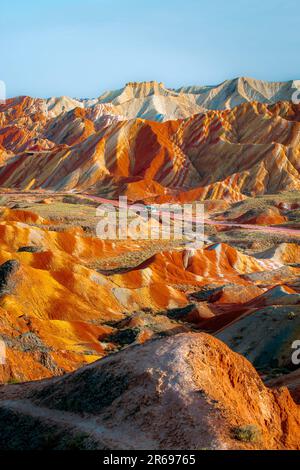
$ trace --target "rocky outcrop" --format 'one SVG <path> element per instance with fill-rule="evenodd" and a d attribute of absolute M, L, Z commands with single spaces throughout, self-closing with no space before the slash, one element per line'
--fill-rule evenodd
<path fill-rule="evenodd" d="M 17 272 L 20 266 L 20 264 L 18 260 L 9 260 L 0 265 L 0 296 L 7 294 L 11 294 L 13 293 L 16 286 L 16 280 L 15 275 Z"/>
<path fill-rule="evenodd" d="M 27 427 L 26 448 L 67 448 L 74 439 L 74 433 L 80 436 L 85 429 L 85 444 L 88 448 L 131 449 L 299 449 L 300 411 L 286 389 L 274 390 L 266 388 L 249 362 L 209 335 L 190 333 L 152 341 L 140 346 L 131 347 L 119 353 L 90 365 L 66 376 L 26 386 L 8 386 L 0 391 L 0 415 L 2 419 L 1 448 L 23 447 L 20 433 Z M 52 437 L 49 443 L 49 425 Z"/>
<path fill-rule="evenodd" d="M 103 95 L 97 100 L 72 100 L 64 98 L 45 100 L 23 97 L 11 99 L 0 105 L 0 144 L 2 165 L 0 169 L 0 185 L 4 187 L 28 189 L 46 188 L 52 190 L 76 190 L 115 198 L 124 193 L 132 200 L 157 198 L 185 201 L 209 199 L 214 200 L 241 201 L 248 195 L 274 194 L 284 190 L 300 190 L 298 157 L 299 147 L 300 106 L 280 99 L 288 99 L 292 84 L 265 84 L 247 79 L 238 81 L 235 86 L 222 84 L 222 93 L 214 94 L 212 89 L 206 91 L 214 97 L 207 111 L 197 104 L 197 100 L 204 97 L 203 90 L 193 89 L 173 91 L 155 82 L 129 83 L 124 89 Z M 258 216 L 258 223 L 279 223 L 285 219 L 274 210 Z M 250 213 L 245 215 L 245 221 L 254 219 Z M 237 89 L 240 97 L 234 96 Z"/>

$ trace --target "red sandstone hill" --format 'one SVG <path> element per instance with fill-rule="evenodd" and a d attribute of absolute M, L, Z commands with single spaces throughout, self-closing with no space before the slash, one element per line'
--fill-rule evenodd
<path fill-rule="evenodd" d="M 234 353 L 220 341 L 208 335 L 195 333 L 178 335 L 149 342 L 143 345 L 130 348 L 81 369 L 64 377 L 31 384 L 10 386 L 0 389 L 0 415 L 5 425 L 1 432 L 0 449 L 24 448 L 29 449 L 71 448 L 77 443 L 78 448 L 108 449 L 299 449 L 300 411 L 285 388 L 271 390 L 265 387 L 254 369 L 246 359 Z M 26 425 L 26 439 L 22 431 Z"/>
<path fill-rule="evenodd" d="M 215 87 L 169 90 L 160 83 L 129 83 L 124 89 L 106 93 L 94 100 L 77 100 L 63 97 L 46 100 L 20 96 L 0 105 L 0 177 L 1 197 L 0 220 L 0 340 L 6 344 L 6 363 L 0 367 L 0 382 L 4 384 L 45 379 L 40 382 L 0 386 L 1 448 L 124 448 L 299 449 L 299 410 L 286 389 L 267 389 L 248 360 L 254 365 L 266 383 L 288 386 L 294 398 L 299 401 L 299 375 L 291 361 L 291 345 L 300 335 L 299 200 L 300 106 L 288 101 L 293 83 L 265 85 L 250 79 L 241 79 Z M 175 240 L 100 240 L 95 234 L 97 195 L 107 199 L 120 196 L 149 203 L 205 201 L 206 212 L 211 217 L 205 221 L 205 245 L 200 249 L 192 249 Z"/>
<path fill-rule="evenodd" d="M 54 114 L 44 100 L 23 97 L 9 100 L 5 105 L 0 105 L 0 141 L 1 149 L 0 186 L 5 187 L 27 189 L 75 190 L 113 197 L 126 193 L 131 199 L 142 199 L 160 196 L 169 199 L 225 199 L 237 201 L 249 194 L 256 195 L 300 188 L 299 171 L 300 107 L 287 102 L 280 102 L 270 105 L 257 102 L 246 102 L 232 109 L 207 111 L 184 119 L 162 122 L 156 122 L 139 119 L 126 120 L 107 104 L 95 104 L 88 107 L 61 106 Z"/>
<path fill-rule="evenodd" d="M 197 250 L 181 247 L 171 251 L 150 240 L 149 244 L 131 240 L 118 241 L 102 240 L 85 233 L 81 227 L 74 226 L 60 230 L 60 226 L 30 211 L 3 208 L 1 212 L 0 231 L 0 309 L 0 336 L 7 344 L 6 364 L 0 369 L 0 378 L 2 382 L 40 379 L 70 371 L 108 354 L 123 344 L 122 335 L 130 334 L 130 342 L 143 342 L 161 332 L 175 333 L 192 328 L 200 328 L 214 333 L 228 327 L 228 343 L 236 336 L 231 325 L 233 321 L 249 322 L 253 331 L 260 331 L 254 320 L 261 317 L 275 325 L 273 316 L 265 317 L 262 312 L 255 314 L 255 310 L 284 305 L 284 312 L 278 315 L 278 336 L 285 329 L 285 363 L 288 357 L 289 347 L 298 330 L 298 317 L 290 322 L 289 313 L 298 311 L 299 297 L 296 283 L 299 276 L 300 268 L 296 263 L 299 253 L 298 244 L 281 244 L 274 250 L 268 250 L 257 255 L 248 255 L 225 243 L 214 243 Z M 276 343 L 276 335 L 273 348 L 274 358 L 281 355 L 280 343 Z M 249 337 L 230 344 L 233 349 L 250 341 Z M 272 287 L 285 281 L 286 287 Z M 262 336 L 265 323 L 260 320 Z"/>

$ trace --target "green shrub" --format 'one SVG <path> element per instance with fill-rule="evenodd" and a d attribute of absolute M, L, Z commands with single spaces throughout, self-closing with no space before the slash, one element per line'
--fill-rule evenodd
<path fill-rule="evenodd" d="M 89 437 L 90 436 L 86 433 L 83 433 L 83 432 L 76 435 L 66 442 L 65 443 L 65 449 L 68 450 L 84 450 L 86 447 L 85 442 Z"/>
<path fill-rule="evenodd" d="M 233 428 L 232 431 L 232 435 L 234 439 L 244 442 L 248 442 L 252 443 L 257 442 L 260 438 L 261 433 L 260 432 L 259 428 L 255 425 L 244 425 L 242 426 L 238 426 Z"/>
<path fill-rule="evenodd" d="M 139 334 L 140 332 L 140 328 L 136 327 L 132 327 L 134 328 L 126 328 L 118 331 L 109 335 L 103 339 L 101 340 L 104 342 L 111 342 L 116 343 L 121 347 L 128 345 L 134 342 Z"/>

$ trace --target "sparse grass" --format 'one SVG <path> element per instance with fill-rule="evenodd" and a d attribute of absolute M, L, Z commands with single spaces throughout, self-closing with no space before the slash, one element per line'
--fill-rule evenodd
<path fill-rule="evenodd" d="M 291 237 L 289 234 L 264 231 L 253 231 L 246 229 L 231 228 L 217 233 L 212 236 L 211 237 L 212 242 L 219 242 L 228 244 L 250 255 L 255 255 L 255 254 L 277 246 L 282 243 L 291 243 L 300 244 L 300 237 Z"/>
<path fill-rule="evenodd" d="M 231 433 L 233 438 L 239 441 L 244 442 L 251 443 L 255 443 L 259 441 L 261 436 L 261 433 L 259 429 L 256 425 L 245 425 L 241 426 L 237 426 L 232 429 Z"/>
<path fill-rule="evenodd" d="M 39 246 L 35 246 L 34 245 L 30 246 L 23 246 L 18 248 L 17 252 L 22 252 L 35 253 L 43 251 L 43 248 Z"/>
<path fill-rule="evenodd" d="M 5 206 L 10 207 L 16 207 L 17 204 L 20 209 L 32 212 L 52 222 L 51 227 L 42 225 L 41 228 L 46 228 L 49 230 L 54 230 L 61 231 L 76 226 L 86 228 L 87 232 L 90 228 L 91 233 L 95 232 L 95 227 L 97 223 L 96 212 L 96 207 L 99 205 L 93 201 L 86 198 L 79 198 L 73 195 L 67 196 L 58 196 L 51 202 L 46 204 L 41 202 L 42 194 L 31 196 L 28 202 L 24 204 L 18 195 L 8 195 L 2 198 Z M 42 197 L 47 198 L 47 194 Z M 38 225 L 36 224 L 28 224 L 31 225 Z"/>
<path fill-rule="evenodd" d="M 284 242 L 295 243 L 300 243 L 300 237 L 292 237 L 288 234 L 263 231 L 263 226 L 261 231 L 252 231 L 248 229 L 232 228 L 228 228 L 210 235 L 212 241 L 227 243 L 250 254 L 265 250 Z M 239 202 L 232 204 L 226 211 L 214 213 L 213 219 L 220 217 L 227 220 L 234 219 L 249 211 L 254 211 L 254 213 L 261 211 L 277 206 L 281 203 L 295 204 L 299 203 L 299 191 L 285 192 L 273 195 L 266 195 L 251 197 Z M 298 209 L 284 211 L 280 209 L 280 213 L 281 211 L 289 220 L 279 226 L 289 228 L 294 227 L 296 222 L 298 223 L 300 210 Z"/>
<path fill-rule="evenodd" d="M 93 263 L 87 266 L 88 268 L 97 270 L 104 274 L 111 275 L 130 268 L 135 268 L 150 258 L 157 253 L 176 249 L 178 245 L 178 242 L 168 241 L 162 241 L 142 240 L 143 247 L 138 249 L 133 249 L 133 251 L 126 251 L 114 257 L 95 259 Z M 115 240 L 115 244 L 117 245 L 123 241 Z"/>
<path fill-rule="evenodd" d="M 18 379 L 14 377 L 15 378 L 10 378 L 7 382 L 8 385 L 16 384 L 21 383 L 21 380 Z"/>
<path fill-rule="evenodd" d="M 67 450 L 85 450 L 86 448 L 85 442 L 89 437 L 90 436 L 86 433 L 84 433 L 82 432 L 73 437 L 69 440 L 64 443 L 64 448 Z"/>
<path fill-rule="evenodd" d="M 140 328 L 136 327 L 132 328 L 126 328 L 115 333 L 113 333 L 102 340 L 104 342 L 111 342 L 116 343 L 121 347 L 128 345 L 134 342 L 140 332 Z"/>
<path fill-rule="evenodd" d="M 247 211 L 254 209 L 254 210 L 263 209 L 277 205 L 280 203 L 288 203 L 290 204 L 299 203 L 300 195 L 299 191 L 289 191 L 276 194 L 267 194 L 253 197 L 249 197 L 246 199 L 232 204 L 227 210 L 220 214 L 224 215 L 229 218 L 236 217 Z"/>

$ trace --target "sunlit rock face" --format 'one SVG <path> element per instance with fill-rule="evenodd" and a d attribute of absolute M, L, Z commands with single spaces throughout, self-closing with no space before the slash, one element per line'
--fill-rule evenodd
<path fill-rule="evenodd" d="M 282 191 L 299 189 L 299 106 L 287 101 L 294 83 L 269 83 L 246 79 L 238 79 L 210 88 L 194 87 L 171 91 L 158 82 L 128 83 L 123 89 L 106 93 L 94 100 L 77 100 L 65 97 L 45 99 L 35 99 L 27 97 L 12 98 L 0 106 L 0 156 L 2 164 L 0 168 L 0 186 L 5 187 L 26 189 L 75 190 L 113 197 L 124 194 L 132 199 L 159 198 L 167 200 L 216 200 L 241 201 L 245 196 L 270 194 Z M 261 215 L 260 220 L 276 220 L 276 214 Z M 205 101 L 205 107 L 198 105 Z"/>
<path fill-rule="evenodd" d="M 75 430 L 90 429 L 85 448 L 210 449 L 299 449 L 299 375 L 292 357 L 292 345 L 300 338 L 300 175 L 300 106 L 290 102 L 296 83 L 269 83 L 241 77 L 212 87 L 186 87 L 174 90 L 159 82 L 127 83 L 123 89 L 107 92 L 94 99 L 16 97 L 0 105 L 0 347 L 6 358 L 0 357 L 0 416 L 6 425 L 1 432 L 1 449 L 20 444 L 19 429 L 31 429 L 26 445 L 35 448 L 49 445 L 48 418 L 54 424 L 58 449 L 72 445 Z M 140 240 L 130 233 L 126 239 L 106 238 L 97 232 L 97 206 L 110 203 L 110 211 L 119 217 L 118 196 L 124 196 L 156 214 L 152 221 L 156 234 L 162 230 L 162 214 L 156 205 L 173 202 L 181 210 L 184 203 L 202 202 L 204 209 L 204 234 L 202 246 L 194 246 L 185 238 L 148 238 L 148 217 L 139 213 Z M 104 430 L 95 432 L 94 420 Z M 194 216 L 190 216 L 190 226 L 195 225 Z"/>

